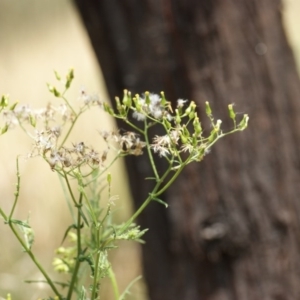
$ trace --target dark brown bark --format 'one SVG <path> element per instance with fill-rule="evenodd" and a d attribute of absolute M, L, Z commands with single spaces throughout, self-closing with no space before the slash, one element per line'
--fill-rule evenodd
<path fill-rule="evenodd" d="M 169 99 L 186 98 L 195 100 L 201 109 L 205 100 L 210 101 L 216 117 L 227 120 L 226 105 L 234 101 L 236 110 L 250 114 L 250 125 L 246 132 L 229 137 L 218 143 L 201 164 L 191 164 L 163 198 L 171 205 L 167 210 L 158 204 L 152 204 L 140 219 L 141 225 L 150 229 L 146 236 L 147 246 L 143 248 L 145 273 L 151 300 L 196 299 L 215 300 L 300 299 L 300 205 L 299 196 L 300 86 L 293 57 L 284 33 L 281 17 L 281 3 L 276 0 L 251 0 L 245 1 L 223 0 L 172 0 L 155 1 L 111 0 L 76 1 L 100 63 L 111 97 L 122 94 L 122 89 L 127 88 L 135 93 L 147 90 L 157 92 L 164 90 Z M 139 162 L 128 160 L 127 165 L 135 202 L 137 206 L 147 193 L 148 183 L 142 179 L 149 174 L 149 167 L 141 157 Z M 230 124 L 225 122 L 223 126 L 229 128 Z"/>

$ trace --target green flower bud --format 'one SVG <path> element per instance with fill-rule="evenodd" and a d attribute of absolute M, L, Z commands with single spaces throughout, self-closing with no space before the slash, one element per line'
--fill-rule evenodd
<path fill-rule="evenodd" d="M 6 125 L 1 129 L 1 134 L 2 134 L 6 133 L 9 127 L 8 124 L 4 124 Z"/>
<path fill-rule="evenodd" d="M 249 117 L 247 114 L 244 114 L 243 118 L 239 124 L 238 127 L 242 130 L 246 129 L 248 125 Z"/>
<path fill-rule="evenodd" d="M 67 90 L 69 88 L 71 84 L 73 79 L 74 79 L 74 70 L 72 69 L 70 69 L 66 77 L 66 82 L 65 86 Z"/>
<path fill-rule="evenodd" d="M 147 90 L 145 93 L 145 101 L 148 106 L 151 102 L 150 98 L 149 93 Z"/>
<path fill-rule="evenodd" d="M 214 128 L 215 132 L 219 132 L 222 121 L 221 120 L 217 120 L 216 124 Z"/>
<path fill-rule="evenodd" d="M 122 108 L 119 97 L 115 97 L 116 105 L 117 109 L 121 114 Z"/>
<path fill-rule="evenodd" d="M 184 144 L 188 143 L 188 138 L 186 137 L 182 134 L 183 135 L 180 135 L 181 142 Z"/>
<path fill-rule="evenodd" d="M 57 80 L 60 81 L 61 79 L 61 77 L 55 69 L 54 72 L 54 73 Z"/>
<path fill-rule="evenodd" d="M 36 118 L 31 114 L 30 113 L 29 118 L 30 124 L 34 127 L 36 127 Z"/>
<path fill-rule="evenodd" d="M 231 104 L 228 105 L 229 117 L 233 120 L 235 120 L 235 117 L 236 115 L 233 109 L 233 105 Z"/>
<path fill-rule="evenodd" d="M 19 102 L 18 101 L 14 103 L 9 109 L 9 110 L 13 111 L 18 104 Z"/>
<path fill-rule="evenodd" d="M 163 107 L 167 102 L 166 97 L 165 99 L 165 95 L 163 91 L 161 91 L 160 95 L 161 93 L 161 103 Z"/>
<path fill-rule="evenodd" d="M 132 104 L 131 93 L 125 89 L 124 92 L 124 94 L 122 102 L 125 106 L 129 108 L 129 106 L 130 108 Z"/>
<path fill-rule="evenodd" d="M 212 114 L 212 110 L 211 109 L 208 101 L 206 101 L 205 104 L 206 113 L 209 118 Z"/>
<path fill-rule="evenodd" d="M 178 109 L 175 110 L 176 114 L 175 121 L 176 124 L 180 124 L 181 123 L 181 119 Z"/>
<path fill-rule="evenodd" d="M 165 116 L 163 119 L 163 123 L 165 127 L 167 130 L 171 129 L 172 125 L 171 124 Z"/>
<path fill-rule="evenodd" d="M 109 105 L 110 104 L 104 103 L 103 104 L 104 111 L 108 113 L 113 116 L 114 115 L 114 111 L 113 110 Z"/>
<path fill-rule="evenodd" d="M 49 84 L 47 84 L 48 88 L 49 91 L 53 94 L 54 94 L 55 97 L 60 97 L 60 94 L 56 88 Z"/>
<path fill-rule="evenodd" d="M 189 136 L 190 138 L 190 133 L 186 126 L 184 124 L 182 128 L 183 128 L 183 135 L 188 138 Z"/>
<path fill-rule="evenodd" d="M 185 111 L 186 116 L 187 115 L 190 115 L 190 113 L 195 112 L 196 106 L 195 102 L 193 101 L 191 101 L 190 105 L 188 107 Z"/>
<path fill-rule="evenodd" d="M 195 117 L 195 113 L 196 112 L 192 111 L 188 114 L 190 120 L 194 119 Z"/>
<path fill-rule="evenodd" d="M 202 129 L 201 124 L 197 115 L 196 115 L 193 122 L 194 130 L 197 136 L 201 134 L 202 133 Z"/>
<path fill-rule="evenodd" d="M 7 95 L 3 95 L 1 98 L 0 107 L 4 107 L 3 108 L 8 106 L 9 100 L 9 96 Z"/>

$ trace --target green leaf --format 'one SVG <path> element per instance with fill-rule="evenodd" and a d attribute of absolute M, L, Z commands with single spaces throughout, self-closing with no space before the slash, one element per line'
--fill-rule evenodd
<path fill-rule="evenodd" d="M 89 227 L 89 224 L 87 219 L 84 213 L 80 207 L 79 210 L 81 216 L 88 227 Z"/>
<path fill-rule="evenodd" d="M 143 277 L 141 276 L 139 276 L 137 277 L 130 282 L 124 291 L 119 298 L 119 300 L 125 300 L 127 295 L 130 295 L 130 290 L 133 285 Z"/>
<path fill-rule="evenodd" d="M 153 200 L 163 205 L 167 208 L 168 208 L 168 204 L 162 200 L 158 198 L 155 197 L 151 199 L 153 199 Z"/>
<path fill-rule="evenodd" d="M 18 225 L 22 227 L 31 228 L 27 222 L 26 220 L 24 223 L 24 221 L 13 219 L 11 219 L 10 222 Z"/>
<path fill-rule="evenodd" d="M 86 300 L 87 299 L 86 294 L 86 290 L 84 286 L 82 286 L 80 290 L 79 296 L 79 300 Z"/>
<path fill-rule="evenodd" d="M 66 231 L 62 240 L 61 244 L 63 244 L 63 243 L 65 240 L 67 236 L 70 231 L 70 230 L 75 229 L 76 229 L 76 226 L 73 224 L 69 226 Z"/>

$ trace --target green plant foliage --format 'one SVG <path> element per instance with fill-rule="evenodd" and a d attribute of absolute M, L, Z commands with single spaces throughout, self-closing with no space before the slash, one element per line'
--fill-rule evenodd
<path fill-rule="evenodd" d="M 70 70 L 64 79 L 55 71 L 55 77 L 63 86 L 62 90 L 49 83 L 47 88 L 56 97 L 56 104 L 50 104 L 43 108 L 36 110 L 27 105 L 11 104 L 8 95 L 2 96 L 0 103 L 0 111 L 4 119 L 4 123 L 0 130 L 2 135 L 18 125 L 33 141 L 33 147 L 28 156 L 41 158 L 49 166 L 49 170 L 57 173 L 60 178 L 73 214 L 76 221 L 65 230 L 63 245 L 56 250 L 53 265 L 55 272 L 68 274 L 66 282 L 58 282 L 50 278 L 47 271 L 38 261 L 32 249 L 34 235 L 28 221 L 17 220 L 12 217 L 18 201 L 21 184 L 19 169 L 19 159 L 17 159 L 17 182 L 14 202 L 10 213 L 5 213 L 0 207 L 0 214 L 32 261 L 44 276 L 44 280 L 51 288 L 53 292 L 49 299 L 70 300 L 75 293 L 78 299 L 100 299 L 101 291 L 101 281 L 106 277 L 110 278 L 116 300 L 124 299 L 130 294 L 129 289 L 139 278 L 130 283 L 122 294 L 119 291 L 109 258 L 108 252 L 118 247 L 118 240 L 142 242 L 147 229 L 142 229 L 133 222 L 152 201 L 168 206 L 158 197 L 171 186 L 188 164 L 201 161 L 217 141 L 230 134 L 243 130 L 247 127 L 249 118 L 245 115 L 237 122 L 232 103 L 228 107 L 229 117 L 233 122 L 232 129 L 224 132 L 221 127 L 222 121 L 213 117 L 213 112 L 209 103 L 205 102 L 205 112 L 211 124 L 211 131 L 203 131 L 195 102 L 179 99 L 175 108 L 167 99 L 163 92 L 159 95 L 146 92 L 142 95 L 133 95 L 125 89 L 122 100 L 116 97 L 116 111 L 107 103 L 101 102 L 97 96 L 87 94 L 83 89 L 80 94 L 81 105 L 79 109 L 75 109 L 71 102 L 65 96 L 74 78 L 74 71 Z M 112 213 L 118 196 L 111 194 L 111 186 L 113 179 L 109 172 L 110 168 L 119 158 L 129 155 L 138 156 L 146 152 L 154 174 L 146 180 L 154 180 L 154 187 L 142 204 L 124 224 L 115 224 Z M 99 130 L 99 134 L 106 144 L 105 150 L 99 151 L 92 147 L 88 147 L 84 142 L 70 143 L 70 135 L 79 118 L 89 109 L 100 109 L 128 124 L 133 130 L 128 132 Z M 161 173 L 156 166 L 154 158 L 155 154 L 167 161 L 168 167 Z M 148 133 L 152 126 L 160 126 L 164 133 L 151 139 Z M 103 187 L 108 190 L 108 201 L 103 201 L 102 196 Z M 108 161 L 108 152 L 114 159 Z M 76 188 L 72 187 L 71 182 L 76 182 Z M 29 283 L 38 282 L 29 279 Z"/>

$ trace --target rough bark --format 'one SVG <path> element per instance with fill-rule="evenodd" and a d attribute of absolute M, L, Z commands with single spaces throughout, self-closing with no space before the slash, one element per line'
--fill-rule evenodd
<path fill-rule="evenodd" d="M 291 51 L 287 42 L 281 19 L 281 3 L 276 0 L 251 0 L 245 1 L 225 0 L 180 0 L 146 1 L 121 0 L 76 0 L 103 72 L 111 98 L 122 93 L 123 87 L 135 92 L 164 90 L 169 99 L 186 98 L 195 100 L 201 109 L 205 100 L 210 101 L 216 117 L 226 119 L 227 104 L 234 102 L 237 111 L 249 113 L 251 119 L 248 131 L 229 137 L 218 143 L 201 164 L 191 164 L 163 198 L 171 205 L 167 210 L 157 204 L 152 204 L 139 220 L 143 226 L 151 229 L 146 236 L 147 246 L 143 248 L 145 275 L 152 300 L 184 299 L 189 300 L 242 300 L 272 299 L 277 300 L 300 299 L 300 217 L 299 184 L 300 84 Z M 143 179 L 149 172 L 149 167 L 141 157 L 138 163 L 133 160 L 126 161 L 136 206 L 147 193 L 147 183 Z M 225 122 L 222 126 L 229 128 L 230 124 Z"/>

